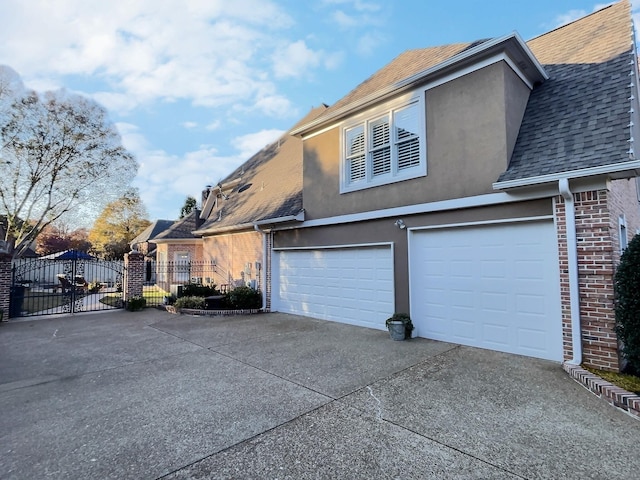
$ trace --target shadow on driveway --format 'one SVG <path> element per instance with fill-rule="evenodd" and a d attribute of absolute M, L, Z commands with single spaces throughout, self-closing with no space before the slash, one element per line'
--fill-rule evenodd
<path fill-rule="evenodd" d="M 121 311 L 45 319 L 0 325 L 1 478 L 375 478 L 593 478 L 617 476 L 633 478 L 640 467 L 638 456 L 633 454 L 640 442 L 639 422 L 598 400 L 566 375 L 559 364 L 421 339 L 393 343 L 385 332 L 283 314 L 214 318 L 172 315 L 151 308 L 139 313 Z"/>

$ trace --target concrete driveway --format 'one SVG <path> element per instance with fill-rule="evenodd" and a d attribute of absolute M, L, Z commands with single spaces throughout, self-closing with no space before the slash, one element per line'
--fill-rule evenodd
<path fill-rule="evenodd" d="M 327 478 L 635 478 L 640 470 L 640 423 L 596 398 L 568 377 L 558 364 L 421 339 L 393 343 L 384 332 L 281 314 L 223 318 L 177 316 L 151 309 L 136 314 L 122 311 L 0 324 L 0 479 L 115 478 L 119 479 L 254 478 L 285 479 Z"/>

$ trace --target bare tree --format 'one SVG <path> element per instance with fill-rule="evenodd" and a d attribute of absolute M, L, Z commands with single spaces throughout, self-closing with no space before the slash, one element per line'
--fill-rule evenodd
<path fill-rule="evenodd" d="M 68 219 L 75 214 L 86 215 L 88 211 L 97 213 L 110 199 L 118 197 L 127 188 L 137 171 L 137 163 L 131 154 L 122 146 L 121 137 L 109 119 L 105 109 L 90 99 L 63 91 L 47 92 L 43 95 L 24 89 L 17 74 L 7 67 L 0 67 L 0 214 L 6 218 L 4 241 L 15 256 L 28 247 L 43 228 L 61 218 Z"/>

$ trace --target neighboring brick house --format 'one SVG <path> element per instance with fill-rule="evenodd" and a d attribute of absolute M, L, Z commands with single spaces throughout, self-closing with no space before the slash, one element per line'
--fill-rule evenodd
<path fill-rule="evenodd" d="M 201 261 L 203 257 L 202 248 L 202 239 L 193 233 L 202 222 L 199 217 L 200 211 L 196 209 L 181 219 L 174 222 L 167 228 L 154 237 L 154 242 L 156 246 L 154 274 L 156 283 L 165 291 L 176 293 L 171 285 L 178 285 L 191 282 L 192 280 L 203 282 L 201 271 Z M 199 268 L 191 268 L 194 263 L 198 264 Z"/>
<path fill-rule="evenodd" d="M 155 238 L 174 224 L 174 221 L 170 220 L 157 220 L 153 222 L 142 232 L 130 242 L 131 248 L 143 254 L 149 259 L 155 258 L 156 254 L 156 245 L 154 242 Z"/>
<path fill-rule="evenodd" d="M 303 142 L 303 219 L 271 225 L 272 267 L 268 269 L 271 309 L 381 329 L 392 312 L 410 312 L 417 336 L 548 359 L 581 363 L 612 370 L 620 368 L 614 327 L 613 276 L 622 249 L 640 227 L 637 177 L 640 167 L 634 138 L 639 138 L 637 61 L 629 0 L 624 0 L 524 43 L 517 34 L 474 42 L 406 51 L 320 115 L 292 130 Z"/>

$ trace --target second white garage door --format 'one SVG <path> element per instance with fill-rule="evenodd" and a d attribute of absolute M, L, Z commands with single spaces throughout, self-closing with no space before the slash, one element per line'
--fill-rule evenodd
<path fill-rule="evenodd" d="M 393 313 L 394 299 L 393 270 L 393 258 L 391 245 L 379 246 L 275 251 L 273 263 L 273 310 L 379 329 L 385 329 L 385 320 Z"/>
<path fill-rule="evenodd" d="M 560 303 L 558 258 L 554 224 L 550 221 L 534 221 L 529 222 L 411 231 L 410 246 L 411 312 L 418 336 L 495 350 L 554 360 L 562 360 L 562 337 Z"/>

